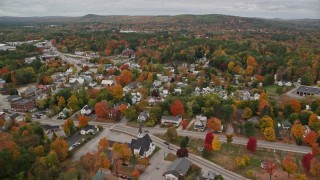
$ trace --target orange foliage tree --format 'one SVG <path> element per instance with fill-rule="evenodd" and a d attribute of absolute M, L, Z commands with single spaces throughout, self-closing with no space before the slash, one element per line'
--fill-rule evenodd
<path fill-rule="evenodd" d="M 290 103 L 291 106 L 295 113 L 300 113 L 301 111 L 301 105 L 299 101 L 295 100 L 291 100 Z"/>
<path fill-rule="evenodd" d="M 56 140 L 51 143 L 51 146 L 52 148 L 56 153 L 57 154 L 60 161 L 64 161 L 67 158 L 68 154 L 68 145 L 66 141 L 60 138 L 56 138 Z"/>
<path fill-rule="evenodd" d="M 98 146 L 98 150 L 99 152 L 103 152 L 109 149 L 110 148 L 109 141 L 108 142 L 107 138 L 103 137 L 105 138 L 100 139 Z"/>
<path fill-rule="evenodd" d="M 86 116 L 80 115 L 79 118 L 79 128 L 80 128 L 84 127 L 88 125 L 88 117 Z"/>
<path fill-rule="evenodd" d="M 119 85 L 115 85 L 109 88 L 110 89 L 112 94 L 114 98 L 118 100 L 122 99 L 123 95 L 123 90 L 122 86 L 118 84 Z"/>
<path fill-rule="evenodd" d="M 283 159 L 282 164 L 284 171 L 286 171 L 288 175 L 288 179 L 290 175 L 291 174 L 295 173 L 297 169 L 297 165 L 291 156 L 287 155 L 289 156 L 287 156 Z"/>
<path fill-rule="evenodd" d="M 221 122 L 218 118 L 214 117 L 212 117 L 208 120 L 207 124 L 207 128 L 211 130 L 218 131 L 222 130 L 221 129 Z"/>
<path fill-rule="evenodd" d="M 309 118 L 309 124 L 308 122 L 309 127 L 311 127 L 312 128 L 314 123 L 317 123 L 319 120 L 317 114 L 312 114 Z"/>
<path fill-rule="evenodd" d="M 307 144 L 312 145 L 314 142 L 315 144 L 318 138 L 318 134 L 316 132 L 312 131 L 311 131 L 304 137 L 303 141 Z"/>
<path fill-rule="evenodd" d="M 97 103 L 96 103 L 95 107 L 95 111 L 97 115 L 97 117 L 102 118 L 107 116 L 108 115 L 109 107 L 106 101 L 101 101 Z"/>
<path fill-rule="evenodd" d="M 302 137 L 304 134 L 306 129 L 305 128 L 302 124 L 295 122 L 296 123 L 292 126 L 291 131 L 294 137 L 297 138 L 302 138 Z"/>
<path fill-rule="evenodd" d="M 132 72 L 128 70 L 124 70 L 121 72 L 120 81 L 121 85 L 125 86 L 126 85 L 131 82 L 132 82 L 133 78 L 134 77 Z"/>
<path fill-rule="evenodd" d="M 171 112 L 173 116 L 182 115 L 186 114 L 185 113 L 184 107 L 182 103 L 179 99 L 176 99 L 171 106 Z"/>
<path fill-rule="evenodd" d="M 80 164 L 81 164 L 83 168 L 90 172 L 91 171 L 93 171 L 93 169 L 95 162 L 95 156 L 91 153 L 87 152 L 85 155 L 81 156 L 80 160 Z"/>

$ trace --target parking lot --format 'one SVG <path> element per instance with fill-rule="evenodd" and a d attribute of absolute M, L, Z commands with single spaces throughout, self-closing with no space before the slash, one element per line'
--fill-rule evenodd
<path fill-rule="evenodd" d="M 89 141 L 77 150 L 74 154 L 73 159 L 78 160 L 80 159 L 80 157 L 88 152 L 90 152 L 92 153 L 97 151 L 98 149 L 99 140 L 105 137 L 109 140 L 121 142 L 121 143 L 125 142 L 130 143 L 133 137 L 130 136 L 119 132 L 112 131 L 108 128 L 104 128 L 96 137 Z"/>

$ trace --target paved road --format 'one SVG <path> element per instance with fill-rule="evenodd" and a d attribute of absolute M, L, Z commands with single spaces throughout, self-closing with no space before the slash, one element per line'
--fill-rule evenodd
<path fill-rule="evenodd" d="M 215 164 L 199 156 L 193 155 L 194 154 L 189 154 L 189 157 L 188 157 L 191 161 L 193 163 L 200 167 L 203 170 L 210 170 L 218 174 L 221 174 L 225 180 L 236 180 L 247 179 L 237 174 L 231 171 L 227 170 L 222 167 Z M 113 127 L 112 130 L 118 131 L 135 136 L 137 133 L 137 129 L 133 128 L 128 128 L 127 126 L 120 124 L 118 125 Z M 167 147 L 168 146 L 164 145 L 163 140 L 153 135 L 149 135 L 152 139 L 154 144 L 162 149 L 167 149 Z M 180 147 L 174 146 L 176 145 L 171 145 L 174 149 L 175 150 L 179 148 Z"/>

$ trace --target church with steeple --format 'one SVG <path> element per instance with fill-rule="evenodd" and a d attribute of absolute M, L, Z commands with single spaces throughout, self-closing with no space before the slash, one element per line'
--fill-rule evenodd
<path fill-rule="evenodd" d="M 154 145 L 152 140 L 148 134 L 143 132 L 142 128 L 140 125 L 137 137 L 137 139 L 132 139 L 131 143 L 130 144 L 131 149 L 134 154 L 138 154 L 140 157 L 141 158 L 149 157 L 151 155 L 155 148 L 155 145 Z"/>

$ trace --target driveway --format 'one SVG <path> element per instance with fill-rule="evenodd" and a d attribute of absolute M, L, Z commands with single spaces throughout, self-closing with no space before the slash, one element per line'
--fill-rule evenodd
<path fill-rule="evenodd" d="M 74 153 L 73 158 L 75 160 L 79 160 L 81 156 L 87 153 L 87 152 L 91 152 L 92 153 L 97 151 L 98 149 L 98 145 L 101 138 L 105 137 L 109 140 L 115 141 L 123 143 L 124 142 L 130 143 L 133 137 L 125 134 L 123 133 L 112 131 L 111 132 L 109 128 L 104 128 L 97 136 L 92 139 L 82 146 Z"/>
<path fill-rule="evenodd" d="M 167 168 L 171 163 L 170 161 L 164 161 L 164 155 L 166 155 L 170 152 L 169 151 L 165 149 L 161 149 L 155 154 L 154 154 L 150 160 L 150 166 L 148 166 L 144 173 L 141 175 L 139 179 L 145 180 L 164 179 L 163 173 L 165 172 Z"/>

